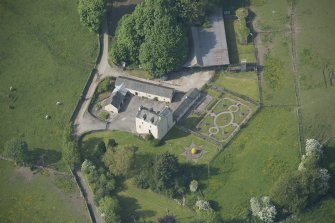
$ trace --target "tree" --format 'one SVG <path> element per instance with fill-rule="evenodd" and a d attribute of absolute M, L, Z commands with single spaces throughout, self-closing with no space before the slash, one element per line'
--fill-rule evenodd
<path fill-rule="evenodd" d="M 71 168 L 73 167 L 73 165 L 80 162 L 80 155 L 78 150 L 77 143 L 74 141 L 68 141 L 70 142 L 66 142 L 63 144 L 62 157 L 64 162 Z"/>
<path fill-rule="evenodd" d="M 196 216 L 197 218 L 199 223 L 218 223 L 223 222 L 220 219 L 220 218 L 216 212 L 212 209 L 211 208 L 207 210 L 196 210 Z"/>
<path fill-rule="evenodd" d="M 107 197 L 103 197 L 99 202 L 99 206 L 98 209 L 101 214 L 101 216 L 105 219 L 106 223 L 119 223 L 121 222 L 120 217 L 118 214 L 119 212 L 119 204 L 117 199 L 109 196 L 105 196 Z"/>
<path fill-rule="evenodd" d="M 102 141 L 100 141 L 94 148 L 94 153 L 96 157 L 100 158 L 106 151 L 106 146 L 104 142 Z"/>
<path fill-rule="evenodd" d="M 140 50 L 139 58 L 141 66 L 146 70 L 150 72 L 154 77 L 159 77 L 172 71 L 181 66 L 185 62 L 188 52 L 188 46 L 186 34 L 185 29 L 182 25 L 178 24 L 175 19 L 169 16 L 162 16 L 159 20 L 155 22 L 150 32 L 146 35 L 145 42 L 141 45 Z"/>
<path fill-rule="evenodd" d="M 119 23 L 116 32 L 116 37 L 111 50 L 111 57 L 114 63 L 119 64 L 125 62 L 131 65 L 139 65 L 144 69 L 150 72 L 151 76 L 159 77 L 182 66 L 186 59 L 188 51 L 188 41 L 186 31 L 185 24 L 178 14 L 177 0 L 146 0 L 137 6 L 132 14 L 124 16 Z"/>
<path fill-rule="evenodd" d="M 277 213 L 275 206 L 271 204 L 270 199 L 269 197 L 265 196 L 264 196 L 260 198 L 255 197 L 251 198 L 250 203 L 252 214 L 254 216 L 258 217 L 258 218 L 266 223 L 273 223 Z"/>
<path fill-rule="evenodd" d="M 292 213 L 298 213 L 304 210 L 308 206 L 314 203 L 319 197 L 321 195 L 325 194 L 328 189 L 329 185 L 328 184 L 329 176 L 328 172 L 323 169 L 309 169 L 307 170 L 297 171 L 281 179 L 277 184 L 274 189 L 273 194 L 273 198 L 275 202 L 281 206 L 286 208 Z"/>
<path fill-rule="evenodd" d="M 174 216 L 168 214 L 163 217 L 161 218 L 158 218 L 158 223 L 177 223 L 177 222 Z"/>
<path fill-rule="evenodd" d="M 13 138 L 5 143 L 4 148 L 3 154 L 6 158 L 13 159 L 15 162 L 15 164 L 23 164 L 28 161 L 28 146 L 26 142 L 21 138 Z"/>
<path fill-rule="evenodd" d="M 108 149 L 105 154 L 104 154 L 102 159 L 107 168 L 108 168 L 110 172 L 116 176 L 128 176 L 133 167 L 134 162 L 135 152 L 134 148 L 130 147 L 118 147 L 114 150 L 115 149 Z"/>
<path fill-rule="evenodd" d="M 156 158 L 154 164 L 154 175 L 153 173 L 154 180 L 156 185 L 155 186 L 157 191 L 161 192 L 165 191 L 174 187 L 178 172 L 179 165 L 178 162 L 177 157 L 167 152 L 165 152 L 156 156 Z"/>
<path fill-rule="evenodd" d="M 86 26 L 89 30 L 97 33 L 101 25 L 102 18 L 104 15 L 106 11 L 105 6 L 106 8 L 106 1 L 104 0 L 79 0 L 78 7 L 79 14 L 81 23 Z"/>

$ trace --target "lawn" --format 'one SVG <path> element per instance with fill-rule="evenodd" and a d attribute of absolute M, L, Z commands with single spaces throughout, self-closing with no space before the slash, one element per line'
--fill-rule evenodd
<path fill-rule="evenodd" d="M 186 207 L 179 206 L 175 201 L 164 196 L 151 191 L 152 190 L 146 189 L 147 190 L 137 188 L 129 179 L 125 184 L 125 189 L 118 193 L 118 197 L 120 201 L 121 209 L 122 209 L 121 214 L 122 218 L 125 219 L 131 214 L 135 214 L 144 218 L 147 220 L 157 220 L 157 218 L 165 215 L 169 210 L 169 213 L 175 216 L 178 222 L 192 222 L 194 215 L 194 211 Z M 123 221 L 127 222 L 126 220 Z"/>
<path fill-rule="evenodd" d="M 213 84 L 223 87 L 236 92 L 243 95 L 247 96 L 257 101 L 259 100 L 259 94 L 258 85 L 257 74 L 254 72 L 231 73 L 228 72 L 218 72 L 215 76 L 214 81 L 213 79 Z"/>
<path fill-rule="evenodd" d="M 27 168 L 20 168 L 20 169 L 13 167 L 13 164 L 7 161 L 0 160 L 0 189 L 1 193 L 0 212 L 0 222 L 32 222 L 36 223 L 53 222 L 57 223 L 62 222 L 90 222 L 88 214 L 85 208 L 84 201 L 76 187 L 73 187 L 74 191 L 66 193 L 62 192 L 59 188 L 55 186 L 55 177 L 51 176 L 43 175 L 40 173 L 34 174 Z"/>
<path fill-rule="evenodd" d="M 333 10 L 335 6 L 335 1 L 323 0 L 317 2 L 310 0 L 306 0 L 303 4 L 298 1 L 297 8 L 297 24 L 301 30 L 298 33 L 297 38 L 299 74 L 301 88 L 302 112 L 305 137 L 315 137 L 322 141 L 327 139 L 335 134 L 335 105 L 334 101 L 335 93 L 335 76 L 334 72 L 335 64 L 335 51 L 330 49 L 334 46 L 333 40 L 335 33 L 335 27 L 330 21 L 334 21 L 335 17 Z"/>
<path fill-rule="evenodd" d="M 249 201 L 252 196 L 269 195 L 272 187 L 281 175 L 285 174 L 295 169 L 299 161 L 299 152 L 297 130 L 295 114 L 294 109 L 279 109 L 267 108 L 260 111 L 237 136 L 232 142 L 214 161 L 211 166 L 211 176 L 204 191 L 205 196 L 216 204 L 216 208 L 226 220 L 239 220 L 246 221 L 248 217 Z"/>
<path fill-rule="evenodd" d="M 98 132 L 90 134 L 86 136 L 82 139 L 82 148 L 85 155 L 89 154 L 89 151 L 93 149 L 97 142 L 102 140 L 107 144 L 108 139 L 112 138 L 116 140 L 118 144 L 122 145 L 126 145 L 135 146 L 137 150 L 136 154 L 142 155 L 149 154 L 158 154 L 166 151 L 171 153 L 177 156 L 180 162 L 186 162 L 185 156 L 181 155 L 186 147 L 190 146 L 193 141 L 197 146 L 199 146 L 208 151 L 201 160 L 198 161 L 199 164 L 207 164 L 210 159 L 217 153 L 217 146 L 203 140 L 191 134 L 187 134 L 175 128 L 173 128 L 163 140 L 162 145 L 155 147 L 148 142 L 141 139 L 135 135 L 126 132 L 114 131 L 110 131 Z"/>
<path fill-rule="evenodd" d="M 179 162 L 184 163 L 186 162 L 186 158 L 182 154 L 185 148 L 189 146 L 193 143 L 207 151 L 197 163 L 192 163 L 196 169 L 196 171 L 192 173 L 192 177 L 196 177 L 198 179 L 207 177 L 207 162 L 218 152 L 218 148 L 214 145 L 189 134 L 186 134 L 175 128 L 173 128 L 167 136 L 163 140 L 163 145 L 156 147 L 149 144 L 149 142 L 145 141 L 130 133 L 117 131 L 108 131 L 92 133 L 83 138 L 81 146 L 84 156 L 90 158 L 90 152 L 98 142 L 102 140 L 106 143 L 111 138 L 115 139 L 118 145 L 124 146 L 126 145 L 135 146 L 137 149 L 136 153 L 137 161 L 140 162 L 148 156 L 161 153 L 166 151 L 177 156 Z M 137 189 L 130 181 L 127 181 L 124 188 L 118 194 L 121 206 L 121 215 L 125 222 L 129 221 L 128 216 L 135 213 L 139 217 L 144 218 L 147 220 L 153 220 L 163 216 L 168 210 L 178 218 L 182 222 L 191 222 L 191 218 L 193 214 L 190 209 L 181 207 L 173 200 L 148 190 Z"/>
<path fill-rule="evenodd" d="M 42 148 L 48 150 L 56 150 L 60 151 L 62 131 L 67 124 L 89 74 L 94 65 L 95 58 L 98 52 L 97 45 L 97 36 L 89 31 L 80 24 L 77 9 L 77 1 L 30 0 L 20 1 L 2 0 L 0 4 L 0 65 L 1 69 L 0 74 L 0 122 L 3 127 L 0 131 L 0 145 L 12 137 L 23 136 L 31 148 Z M 47 114 L 51 117 L 48 121 L 44 118 Z M 10 85 L 16 90 L 10 92 Z M 59 101 L 63 105 L 55 105 Z"/>

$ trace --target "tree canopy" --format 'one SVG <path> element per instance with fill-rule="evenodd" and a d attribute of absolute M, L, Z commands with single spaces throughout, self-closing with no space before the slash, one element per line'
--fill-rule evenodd
<path fill-rule="evenodd" d="M 104 155 L 103 156 L 103 161 L 105 165 L 109 170 L 110 172 L 116 176 L 127 176 L 129 175 L 134 163 L 135 152 L 134 148 L 130 147 L 118 147 L 115 149 L 108 149 Z"/>
<path fill-rule="evenodd" d="M 188 52 L 188 41 L 187 34 L 188 26 L 192 24 L 201 25 L 205 20 L 207 13 L 213 6 L 217 0 L 145 0 L 137 6 L 132 14 L 123 16 L 118 25 L 111 51 L 111 57 L 114 63 L 119 64 L 125 62 L 130 65 L 134 65 L 139 66 L 148 71 L 153 77 L 159 77 L 181 67 L 187 58 Z"/>
<path fill-rule="evenodd" d="M 106 11 L 106 0 L 79 0 L 78 7 L 79 14 L 81 23 L 86 26 L 89 30 L 97 33 L 101 25 L 102 18 L 104 15 Z"/>
<path fill-rule="evenodd" d="M 117 199 L 109 196 L 105 196 L 107 197 L 103 197 L 99 202 L 99 208 L 98 208 L 103 218 L 105 219 L 106 223 L 119 223 L 121 222 L 120 217 L 118 214 L 120 207 L 119 209 L 119 204 Z"/>
<path fill-rule="evenodd" d="M 21 138 L 13 138 L 5 143 L 4 148 L 3 155 L 7 158 L 13 159 L 14 160 L 16 164 L 22 164 L 28 161 L 28 144 Z"/>

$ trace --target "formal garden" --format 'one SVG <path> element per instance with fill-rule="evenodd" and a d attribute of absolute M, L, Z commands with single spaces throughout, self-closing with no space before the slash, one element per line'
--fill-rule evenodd
<path fill-rule="evenodd" d="M 199 132 L 212 138 L 220 142 L 226 142 L 234 136 L 240 128 L 244 126 L 251 117 L 256 108 L 256 106 L 239 98 L 233 96 L 228 94 L 224 94 L 224 95 L 213 107 L 207 114 L 198 124 L 196 128 Z"/>

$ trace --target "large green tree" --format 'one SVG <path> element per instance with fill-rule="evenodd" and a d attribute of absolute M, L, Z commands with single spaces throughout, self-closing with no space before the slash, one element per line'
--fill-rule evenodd
<path fill-rule="evenodd" d="M 145 38 L 145 42 L 141 45 L 139 57 L 141 65 L 144 69 L 148 71 L 155 77 L 159 77 L 172 71 L 179 67 L 181 67 L 187 56 L 187 41 L 186 34 L 183 27 L 179 24 L 173 18 L 168 16 L 163 16 L 160 20 L 156 21 L 152 28 L 150 33 L 147 34 Z"/>
<path fill-rule="evenodd" d="M 130 173 L 133 167 L 134 163 L 135 152 L 134 148 L 130 147 L 118 147 L 114 149 L 108 149 L 104 155 L 103 156 L 103 161 L 105 165 L 109 170 L 110 172 L 116 176 L 128 176 Z"/>
<path fill-rule="evenodd" d="M 156 190 L 161 191 L 165 191 L 174 187 L 175 185 L 176 180 L 178 176 L 178 172 L 179 166 L 178 162 L 177 157 L 167 152 L 165 152 L 158 155 L 157 156 L 154 165 L 154 178 L 156 186 Z"/>
<path fill-rule="evenodd" d="M 180 67 L 185 62 L 188 51 L 188 46 L 185 22 L 181 18 L 178 11 L 178 0 L 146 0 L 138 5 L 133 13 L 129 15 L 125 15 L 119 22 L 114 41 L 112 45 L 111 54 L 112 60 L 117 64 L 124 62 L 131 65 L 137 65 L 150 72 L 152 76 L 158 77 L 163 75 Z"/>
<path fill-rule="evenodd" d="M 28 161 L 28 146 L 26 142 L 21 138 L 13 138 L 5 143 L 4 147 L 3 156 L 5 156 L 7 158 L 12 159 L 14 160 L 16 164 L 23 164 Z"/>
<path fill-rule="evenodd" d="M 98 32 L 102 22 L 102 18 L 104 15 L 106 11 L 106 0 L 79 0 L 78 7 L 79 14 L 80 16 L 80 20 L 84 26 L 85 25 L 90 31 L 97 32 Z"/>

